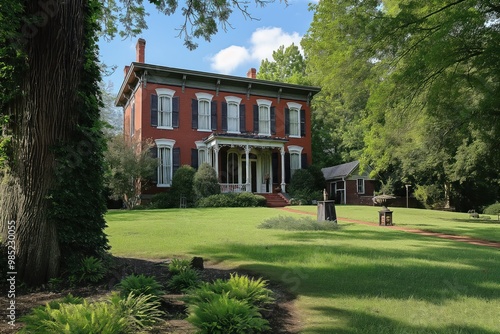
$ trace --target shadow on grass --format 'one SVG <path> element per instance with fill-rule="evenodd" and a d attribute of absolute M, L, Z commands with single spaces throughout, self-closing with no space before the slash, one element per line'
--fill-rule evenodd
<path fill-rule="evenodd" d="M 381 249 L 380 245 L 370 249 L 368 240 L 367 247 L 360 247 L 345 245 L 280 244 L 259 246 L 230 243 L 213 247 L 200 246 L 196 250 L 199 254 L 203 254 L 212 259 L 250 262 L 256 264 L 242 265 L 242 269 L 258 272 L 285 283 L 292 293 L 314 297 L 380 297 L 406 300 L 411 297 L 437 304 L 441 304 L 446 301 L 466 297 L 475 297 L 487 300 L 494 300 L 500 298 L 500 290 L 497 286 L 500 270 L 497 265 L 497 260 L 493 259 L 494 251 L 465 245 L 453 245 L 451 240 L 438 243 L 444 247 L 430 247 L 418 246 L 413 249 L 400 250 Z M 301 240 L 305 240 L 305 233 L 297 233 Z M 319 263 L 311 264 L 311 259 L 320 258 Z"/>
<path fill-rule="evenodd" d="M 367 333 L 390 334 L 437 334 L 493 334 L 498 333 L 477 327 L 454 325 L 435 327 L 425 325 L 425 319 L 418 319 L 419 326 L 396 321 L 382 314 L 375 316 L 365 312 L 348 310 L 332 307 L 317 307 L 313 309 L 322 313 L 326 317 L 337 320 L 330 325 L 324 324 L 319 328 L 314 329 L 314 333 L 321 334 L 329 334 L 333 333 L 340 334 L 362 334 Z M 340 328 L 334 325 L 339 322 L 348 325 Z"/>
<path fill-rule="evenodd" d="M 492 219 L 472 218 L 452 218 L 454 219 L 446 218 L 438 218 L 444 221 L 451 222 L 449 221 L 461 223 L 481 224 L 485 224 L 500 225 L 500 221 L 496 219 Z"/>

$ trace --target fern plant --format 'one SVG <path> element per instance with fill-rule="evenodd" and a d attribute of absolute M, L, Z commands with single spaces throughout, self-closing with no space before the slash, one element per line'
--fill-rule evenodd
<path fill-rule="evenodd" d="M 256 308 L 246 302 L 229 297 L 228 292 L 213 298 L 209 301 L 202 302 L 189 306 L 189 312 L 188 321 L 199 329 L 201 333 L 219 333 L 230 334 L 253 333 L 260 333 L 270 329 L 268 321 L 262 318 L 262 316 Z"/>
<path fill-rule="evenodd" d="M 198 272 L 194 269 L 188 268 L 171 277 L 170 281 L 168 282 L 167 286 L 171 291 L 176 292 L 184 292 L 194 288 L 198 287 L 200 283 L 200 276 Z"/>
<path fill-rule="evenodd" d="M 190 261 L 186 259 L 172 259 L 168 266 L 169 270 L 169 271 L 172 275 L 176 275 L 185 270 L 190 268 Z"/>
<path fill-rule="evenodd" d="M 111 295 L 110 301 L 115 308 L 117 309 L 120 316 L 126 318 L 130 328 L 134 328 L 134 332 L 144 330 L 150 328 L 155 323 L 160 320 L 165 313 L 160 310 L 161 303 L 155 296 L 150 294 L 144 295 L 145 294 L 135 295 L 132 291 L 127 297 L 123 298 L 119 294 L 115 293 Z"/>
<path fill-rule="evenodd" d="M 79 264 L 71 268 L 71 274 L 70 281 L 77 282 L 77 283 L 88 282 L 95 283 L 103 279 L 106 274 L 107 270 L 103 264 L 102 260 L 92 256 L 84 257 Z"/>
<path fill-rule="evenodd" d="M 162 287 L 160 283 L 152 276 L 138 275 L 133 274 L 128 276 L 123 279 L 118 283 L 116 287 L 120 292 L 121 298 L 126 298 L 132 293 L 137 296 L 141 295 L 153 295 L 158 299 L 159 296 L 163 294 Z"/>

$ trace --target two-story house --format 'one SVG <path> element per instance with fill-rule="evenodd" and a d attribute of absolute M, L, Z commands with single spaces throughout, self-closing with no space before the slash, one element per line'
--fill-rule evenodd
<path fill-rule="evenodd" d="M 312 97 L 321 90 L 315 87 L 287 84 L 256 79 L 256 70 L 252 68 L 244 78 L 154 65 L 145 63 L 145 40 L 139 38 L 136 48 L 136 61 L 125 67 L 125 76 L 115 104 L 124 108 L 124 130 L 126 136 L 134 136 L 136 140 L 154 139 L 155 144 L 154 153 L 158 159 L 158 171 L 155 185 L 146 192 L 156 193 L 170 187 L 174 172 L 181 165 L 190 165 L 196 168 L 203 162 L 209 162 L 216 171 L 223 192 L 237 192 L 244 191 L 260 193 L 285 192 L 286 186 L 295 170 L 311 165 L 311 115 L 310 104 Z"/>

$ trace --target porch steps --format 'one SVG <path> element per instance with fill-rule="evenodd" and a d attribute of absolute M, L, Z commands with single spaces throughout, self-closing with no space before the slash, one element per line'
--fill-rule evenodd
<path fill-rule="evenodd" d="M 261 193 L 257 195 L 260 195 L 266 198 L 267 206 L 268 207 L 284 207 L 289 205 L 289 203 L 284 196 L 278 193 L 271 193 L 273 194 L 265 193 Z"/>

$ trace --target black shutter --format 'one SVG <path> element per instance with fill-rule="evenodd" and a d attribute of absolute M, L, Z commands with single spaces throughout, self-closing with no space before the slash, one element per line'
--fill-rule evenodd
<path fill-rule="evenodd" d="M 272 182 L 275 183 L 281 183 L 279 176 L 279 155 L 277 152 L 273 152 L 272 155 L 272 168 L 273 178 Z"/>
<path fill-rule="evenodd" d="M 199 165 L 198 156 L 198 149 L 191 149 L 191 165 L 194 169 L 198 169 Z"/>
<path fill-rule="evenodd" d="M 174 149 L 173 147 L 173 164 L 172 175 L 175 175 L 175 172 L 179 169 L 181 161 L 180 160 L 180 149 L 179 147 L 175 147 Z"/>
<path fill-rule="evenodd" d="M 270 119 L 271 125 L 270 123 L 271 129 L 271 134 L 274 135 L 276 134 L 276 116 L 275 107 L 271 107 L 270 110 Z"/>
<path fill-rule="evenodd" d="M 290 183 L 291 174 L 290 165 L 290 153 L 285 153 L 285 183 Z"/>
<path fill-rule="evenodd" d="M 150 110 L 151 114 L 150 116 L 151 122 L 151 126 L 156 127 L 158 126 L 158 96 L 154 94 L 152 94 L 151 97 L 151 101 Z"/>
<path fill-rule="evenodd" d="M 307 157 L 307 153 L 303 153 L 302 155 L 301 153 L 301 167 L 302 169 L 306 169 L 308 166 Z"/>
<path fill-rule="evenodd" d="M 155 147 L 150 148 L 150 153 L 152 158 L 157 159 L 158 157 L 158 149 L 155 145 Z M 158 168 L 155 168 L 153 173 L 152 180 L 153 183 L 157 183 L 158 181 Z"/>
<path fill-rule="evenodd" d="M 245 133 L 246 131 L 246 109 L 244 104 L 240 104 L 239 117 L 240 127 L 240 131 L 241 133 Z"/>
<path fill-rule="evenodd" d="M 305 121 L 306 123 L 305 110 L 303 109 L 301 110 L 300 111 L 300 126 L 301 136 L 305 136 L 306 134 L 306 126 Z"/>
<path fill-rule="evenodd" d="M 222 102 L 221 108 L 222 126 L 222 131 L 227 131 L 227 126 L 228 122 L 227 118 L 228 114 L 227 116 L 228 110 L 227 112 L 228 106 L 226 102 Z"/>
<path fill-rule="evenodd" d="M 217 103 L 216 101 L 212 101 L 211 104 L 211 130 L 217 130 Z"/>
<path fill-rule="evenodd" d="M 196 99 L 192 99 L 192 127 L 193 129 L 197 129 L 198 127 L 198 100 Z"/>
<path fill-rule="evenodd" d="M 290 133 L 290 110 L 287 108 L 285 108 L 285 135 L 289 135 Z"/>
<path fill-rule="evenodd" d="M 172 127 L 177 128 L 179 127 L 179 108 L 180 110 L 179 101 L 179 97 L 173 97 L 172 102 Z"/>
<path fill-rule="evenodd" d="M 253 108 L 253 131 L 254 133 L 258 133 L 259 131 L 259 107 L 258 105 L 254 105 Z"/>

